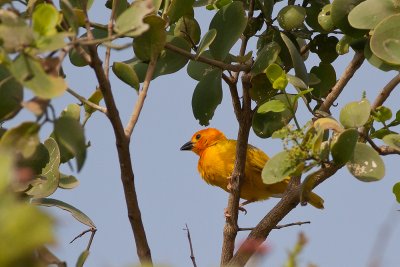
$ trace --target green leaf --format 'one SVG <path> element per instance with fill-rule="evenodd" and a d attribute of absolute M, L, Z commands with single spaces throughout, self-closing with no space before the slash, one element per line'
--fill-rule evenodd
<path fill-rule="evenodd" d="M 72 189 L 79 185 L 79 180 L 77 180 L 77 178 L 71 175 L 67 175 L 62 173 L 60 173 L 59 184 L 58 186 L 61 188 L 66 189 Z"/>
<path fill-rule="evenodd" d="M 136 73 L 128 64 L 121 62 L 114 62 L 112 68 L 113 71 L 116 76 L 122 81 L 137 90 L 140 88 L 139 79 L 136 74 Z"/>
<path fill-rule="evenodd" d="M 153 79 L 159 76 L 169 74 L 176 72 L 185 66 L 188 61 L 188 58 L 184 56 L 176 54 L 175 52 L 168 50 L 163 50 L 158 58 L 154 73 L 153 75 Z M 134 59 L 126 62 L 133 68 L 139 79 L 139 82 L 143 82 L 145 77 L 146 72 L 149 65 L 137 59 Z M 167 36 L 167 42 L 184 50 L 189 52 L 191 48 L 188 42 L 184 38 L 168 35 Z"/>
<path fill-rule="evenodd" d="M 313 73 L 316 77 L 320 79 L 320 82 L 314 85 L 314 89 L 312 93 L 315 97 L 322 98 L 326 97 L 330 91 L 332 87 L 336 84 L 336 73 L 334 67 L 329 63 L 320 62 L 319 66 L 315 66 L 311 69 L 310 73 Z"/>
<path fill-rule="evenodd" d="M 32 19 L 33 29 L 36 33 L 40 35 L 47 36 L 52 35 L 58 33 L 56 28 L 60 21 L 60 15 L 55 7 L 50 4 L 44 3 L 42 4 L 38 4 L 35 8 L 32 15 Z"/>
<path fill-rule="evenodd" d="M 40 178 L 38 182 L 32 184 L 32 188 L 28 191 L 26 193 L 36 198 L 46 197 L 54 193 L 58 187 L 60 175 L 59 171 L 60 159 L 60 152 L 58 146 L 56 142 L 53 138 L 49 138 L 43 143 L 48 151 L 50 160 L 42 171 Z"/>
<path fill-rule="evenodd" d="M 275 42 L 271 42 L 262 48 L 260 52 L 258 54 L 252 67 L 251 74 L 254 75 L 264 72 L 269 65 L 275 62 L 281 50 L 279 45 Z"/>
<path fill-rule="evenodd" d="M 392 111 L 388 108 L 384 106 L 380 106 L 375 109 L 375 110 L 371 112 L 373 119 L 379 122 L 385 122 L 390 119 L 392 118 Z"/>
<path fill-rule="evenodd" d="M 37 199 L 32 199 L 31 203 L 36 205 L 52 207 L 57 207 L 67 211 L 71 213 L 72 216 L 80 222 L 90 227 L 95 228 L 96 228 L 95 224 L 93 222 L 88 216 L 78 209 L 69 204 L 66 203 L 62 201 L 50 198 L 35 198 Z"/>
<path fill-rule="evenodd" d="M 285 75 L 285 74 L 282 68 L 278 65 L 274 63 L 269 65 L 268 64 L 267 70 L 266 68 L 265 72 L 270 82 L 272 83 L 278 79 L 279 78 Z"/>
<path fill-rule="evenodd" d="M 266 101 L 275 95 L 276 95 L 277 91 L 276 90 L 272 88 L 272 85 L 268 79 L 265 73 L 262 73 L 252 77 L 251 80 L 252 87 L 250 89 L 250 95 L 251 99 L 255 101 L 258 104 L 262 103 Z"/>
<path fill-rule="evenodd" d="M 347 164 L 347 167 L 351 174 L 361 181 L 366 182 L 376 181 L 380 180 L 384 177 L 385 173 L 385 167 L 384 163 L 382 159 L 376 151 L 371 147 L 363 143 L 357 143 L 354 152 L 353 156 Z"/>
<path fill-rule="evenodd" d="M 80 115 L 81 109 L 79 104 L 70 104 L 61 112 L 61 116 L 64 117 L 69 117 L 74 119 L 78 121 L 80 120 Z"/>
<path fill-rule="evenodd" d="M 196 20 L 190 16 L 186 15 L 182 17 L 181 17 L 176 24 L 174 30 L 174 35 L 177 36 L 181 37 L 185 39 L 190 43 L 198 44 L 200 40 L 201 32 L 200 26 Z"/>
<path fill-rule="evenodd" d="M 23 157 L 19 158 L 17 162 L 17 166 L 20 168 L 29 168 L 33 171 L 34 175 L 37 175 L 42 173 L 42 169 L 45 168 L 48 163 L 50 159 L 50 155 L 46 147 L 46 146 L 41 143 L 39 143 L 34 153 L 29 158 L 25 158 Z"/>
<path fill-rule="evenodd" d="M 260 106 L 257 110 L 257 113 L 261 113 L 263 114 L 269 112 L 282 112 L 287 108 L 285 103 L 279 100 L 271 100 L 267 102 L 266 102 Z"/>
<path fill-rule="evenodd" d="M 385 136 L 384 136 L 382 140 L 390 147 L 398 151 L 400 151 L 400 135 L 398 134 L 389 134 Z"/>
<path fill-rule="evenodd" d="M 68 152 L 72 153 L 76 157 L 77 167 L 78 171 L 80 171 L 84 163 L 86 156 L 86 146 L 84 132 L 83 128 L 80 123 L 76 120 L 70 117 L 61 117 L 54 122 L 54 135 L 57 142 L 66 148 Z"/>
<path fill-rule="evenodd" d="M 194 2 L 194 0 L 171 0 L 171 3 L 168 9 L 167 13 L 171 24 L 176 22 L 177 21 L 184 15 L 191 10 Z"/>
<path fill-rule="evenodd" d="M 74 33 L 78 33 L 79 25 L 78 19 L 72 5 L 70 4 L 69 0 L 60 0 L 60 8 L 61 8 L 64 19 L 66 20 L 68 24 L 71 28 Z"/>
<path fill-rule="evenodd" d="M 281 91 L 285 90 L 286 87 L 288 83 L 288 81 L 286 77 L 287 76 L 284 76 L 280 77 L 274 81 L 272 85 L 274 89 L 279 90 L 283 90 Z"/>
<path fill-rule="evenodd" d="M 340 164 L 338 165 L 344 164 L 350 160 L 350 158 L 352 158 L 358 138 L 358 131 L 355 129 L 348 129 L 344 131 L 337 137 L 337 139 L 333 144 L 331 149 L 332 157 L 335 163 Z"/>
<path fill-rule="evenodd" d="M 83 267 L 90 253 L 90 251 L 88 250 L 84 250 L 80 255 L 77 261 L 76 266 L 77 267 Z"/>
<path fill-rule="evenodd" d="M 374 0 L 368 0 L 361 3 L 354 7 L 349 14 L 348 18 L 349 24 L 355 28 L 362 29 L 373 29 L 384 19 L 390 16 L 395 14 L 400 13 L 400 7 L 396 1 L 390 0 L 382 0 L 378 1 Z"/>
<path fill-rule="evenodd" d="M 357 102 L 357 101 L 346 104 L 342 109 L 340 113 L 340 121 L 342 125 L 346 128 L 357 128 L 363 126 L 368 120 L 370 115 L 371 107 L 369 101 L 366 99 L 362 99 L 361 101 Z"/>
<path fill-rule="evenodd" d="M 247 21 L 246 15 L 242 3 L 238 1 L 235 1 L 230 4 L 223 7 L 218 11 L 211 21 L 209 29 L 214 29 L 217 31 L 217 35 L 214 41 L 210 46 L 211 53 L 215 59 L 220 60 L 224 60 L 228 54 L 230 50 L 240 37 L 246 27 Z"/>
<path fill-rule="evenodd" d="M 0 140 L 0 150 L 6 150 L 13 151 L 16 153 L 21 153 L 23 157 L 28 158 L 33 155 L 36 149 L 39 144 L 39 138 L 38 134 L 40 129 L 40 125 L 35 122 L 24 122 L 16 127 L 7 130 L 4 134 Z"/>
<path fill-rule="evenodd" d="M 25 47 L 29 47 L 33 43 L 35 38 L 32 29 L 26 24 L 25 20 L 21 18 L 13 12 L 2 9 L 0 16 L 1 23 L 0 24 L 0 35 L 1 45 L 6 52 L 13 53 L 21 50 Z"/>
<path fill-rule="evenodd" d="M 0 208 L 1 219 L 0 222 L 0 266 L 8 267 L 21 266 L 40 266 L 41 264 L 36 261 L 33 255 L 36 255 L 37 250 L 44 245 L 55 242 L 54 231 L 54 220 L 50 216 L 39 209 L 23 201 L 19 201 L 12 197 L 9 190 L 7 193 L 1 195 Z"/>
<path fill-rule="evenodd" d="M 103 98 L 103 96 L 100 89 L 96 89 L 88 99 L 88 101 L 92 102 L 93 103 L 98 105 Z M 97 110 L 91 107 L 86 104 L 84 104 L 85 114 L 86 117 L 89 116 Z"/>
<path fill-rule="evenodd" d="M 319 118 L 313 122 L 315 123 L 313 124 L 316 129 L 331 130 L 335 131 L 336 133 L 340 133 L 344 131 L 344 129 L 335 119 L 331 118 Z"/>
<path fill-rule="evenodd" d="M 260 7 L 262 14 L 263 12 L 263 17 L 266 19 L 271 19 L 272 11 L 273 13 L 273 8 L 275 3 L 274 0 L 257 0 L 256 2 Z"/>
<path fill-rule="evenodd" d="M 33 92 L 36 96 L 48 99 L 56 97 L 62 95 L 68 87 L 65 81 L 62 77 L 55 77 L 45 72 L 40 62 L 28 56 L 21 54 L 14 61 L 11 65 L 10 70 L 14 77 L 21 83 Z"/>
<path fill-rule="evenodd" d="M 94 1 L 95 0 L 69 0 L 69 1 L 73 7 L 74 7 L 78 8 L 82 10 L 85 9 L 89 10 L 91 7 Z"/>
<path fill-rule="evenodd" d="M 207 74 L 217 68 L 208 64 L 198 61 L 190 60 L 187 69 L 188 75 L 192 78 L 198 81 L 199 81 Z M 213 59 L 213 58 L 209 50 L 202 52 L 202 57 L 206 58 Z"/>
<path fill-rule="evenodd" d="M 384 61 L 380 58 L 375 55 L 371 50 L 370 46 L 370 42 L 367 42 L 364 48 L 364 55 L 365 57 L 371 65 L 385 72 L 393 70 L 399 71 L 400 70 L 400 66 L 398 65 L 393 65 L 388 63 Z"/>
<path fill-rule="evenodd" d="M 293 115 L 289 108 L 289 104 L 284 94 L 280 94 L 273 97 L 273 99 L 279 100 L 286 104 L 286 109 L 282 112 L 278 113 L 274 112 L 268 112 L 263 114 L 256 112 L 253 117 L 252 126 L 253 130 L 257 136 L 263 138 L 267 138 L 271 136 L 275 131 L 279 130 L 283 127 L 286 126 L 293 117 Z M 291 95 L 287 95 L 292 103 L 295 96 Z M 294 103 L 294 108 L 296 111 L 297 103 Z"/>
<path fill-rule="evenodd" d="M 46 36 L 41 36 L 37 38 L 36 43 L 37 53 L 51 52 L 62 48 L 66 46 L 65 39 L 66 38 L 72 36 L 72 34 L 70 33 L 57 33 L 52 35 Z"/>
<path fill-rule="evenodd" d="M 338 54 L 336 50 L 337 45 L 340 41 L 334 36 L 329 36 L 325 34 L 319 34 L 313 39 L 311 43 L 310 50 L 312 52 L 317 53 L 318 57 L 325 63 L 332 63 L 338 56 Z"/>
<path fill-rule="evenodd" d="M 359 37 L 363 36 L 366 32 L 365 30 L 360 30 L 353 28 L 350 24 L 348 20 L 348 15 L 353 8 L 365 0 L 335 0 L 332 2 L 331 13 L 331 18 L 335 26 L 341 30 L 346 34 L 353 37 Z"/>
<path fill-rule="evenodd" d="M 200 41 L 198 48 L 196 52 L 196 59 L 212 44 L 217 34 L 217 31 L 214 29 L 210 29 L 202 38 Z"/>
<path fill-rule="evenodd" d="M 0 64 L 0 122 L 13 118 L 21 109 L 21 103 L 23 99 L 23 88 L 15 79 L 5 67 L 3 64 Z"/>
<path fill-rule="evenodd" d="M 396 198 L 396 200 L 399 204 L 400 202 L 400 182 L 399 182 L 397 183 L 393 186 L 393 187 L 392 191 Z"/>
<path fill-rule="evenodd" d="M 9 191 L 9 185 L 12 179 L 13 179 L 14 167 L 14 158 L 12 154 L 2 150 L 2 153 L 0 153 L 0 193 L 3 197 L 3 192 L 8 191 Z"/>
<path fill-rule="evenodd" d="M 272 184 L 280 182 L 292 174 L 293 174 L 296 169 L 296 165 L 295 167 L 288 151 L 282 151 L 270 158 L 267 162 L 262 171 L 262 179 L 264 184 Z"/>
<path fill-rule="evenodd" d="M 164 29 L 166 24 L 166 23 L 161 17 L 154 15 L 149 15 L 142 20 L 150 26 L 149 30 L 148 30 L 136 38 L 134 39 L 133 46 L 135 54 L 138 58 L 144 61 L 155 60 L 163 49 L 166 42 L 166 33 Z"/>
<path fill-rule="evenodd" d="M 370 43 L 371 49 L 374 54 L 386 62 L 390 64 L 400 65 L 400 28 L 396 26 L 400 25 L 400 14 L 396 14 L 386 18 L 379 23 L 376 27 L 372 35 Z"/>
<path fill-rule="evenodd" d="M 306 67 L 303 60 L 301 55 L 296 47 L 292 42 L 285 34 L 281 33 L 281 36 L 289 51 L 293 64 L 295 72 L 296 77 L 300 78 L 307 85 L 308 85 L 309 79 Z"/>
<path fill-rule="evenodd" d="M 222 93 L 221 74 L 221 70 L 215 69 L 209 73 L 204 76 L 199 82 L 196 87 L 193 94 L 192 101 L 192 106 L 194 117 L 198 120 L 200 124 L 206 126 L 209 124 L 209 120 L 213 117 L 215 110 L 220 103 L 221 103 L 223 94 Z"/>
<path fill-rule="evenodd" d="M 73 49 L 70 50 L 69 54 L 69 58 L 71 62 L 74 66 L 81 67 L 88 65 L 87 61 L 81 56 L 77 50 L 73 48 Z M 106 38 L 108 37 L 108 33 L 107 30 L 94 28 L 93 30 L 92 28 L 92 32 L 94 39 L 101 39 Z M 84 33 L 84 34 L 80 36 L 80 38 L 84 38 L 87 37 L 87 33 Z M 83 45 L 82 49 L 88 53 L 88 49 L 84 46 Z"/>
<path fill-rule="evenodd" d="M 290 84 L 292 84 L 294 87 L 299 89 L 300 90 L 307 90 L 308 88 L 308 86 L 299 78 L 295 76 L 288 74 L 286 74 L 286 78 Z"/>
<path fill-rule="evenodd" d="M 381 129 L 377 130 L 373 132 L 371 132 L 370 137 L 374 139 L 375 138 L 382 139 L 387 135 L 394 133 L 396 133 L 388 129 L 384 128 Z"/>
<path fill-rule="evenodd" d="M 144 1 L 134 1 L 131 6 L 122 13 L 116 20 L 115 24 L 114 29 L 117 33 L 132 37 L 140 36 L 143 33 L 149 29 L 149 25 L 143 22 L 143 18 L 148 14 L 152 13 L 152 8 L 148 6 L 148 4 Z"/>

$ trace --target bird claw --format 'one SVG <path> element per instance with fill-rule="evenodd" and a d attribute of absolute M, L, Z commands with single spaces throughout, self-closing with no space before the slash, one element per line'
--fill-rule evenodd
<path fill-rule="evenodd" d="M 239 205 L 238 210 L 239 210 L 245 213 L 244 214 L 245 216 L 247 213 L 247 211 L 244 207 L 240 206 Z"/>
<path fill-rule="evenodd" d="M 226 219 L 231 217 L 231 216 L 227 208 L 225 208 L 224 211 L 224 215 Z M 239 205 L 238 210 L 244 212 L 244 216 L 245 215 L 247 214 L 247 210 L 241 206 L 240 207 Z"/>

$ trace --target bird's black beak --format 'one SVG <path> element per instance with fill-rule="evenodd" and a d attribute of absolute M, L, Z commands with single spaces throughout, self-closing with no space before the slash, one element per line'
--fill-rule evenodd
<path fill-rule="evenodd" d="M 188 150 L 192 150 L 193 146 L 193 142 L 190 141 L 186 143 L 180 148 L 181 151 Z"/>

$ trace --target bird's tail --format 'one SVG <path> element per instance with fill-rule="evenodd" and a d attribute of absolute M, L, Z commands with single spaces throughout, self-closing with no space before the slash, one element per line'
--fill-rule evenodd
<path fill-rule="evenodd" d="M 320 209 L 324 209 L 324 200 L 318 195 L 312 192 L 310 192 L 308 202 L 310 204 L 316 208 Z"/>

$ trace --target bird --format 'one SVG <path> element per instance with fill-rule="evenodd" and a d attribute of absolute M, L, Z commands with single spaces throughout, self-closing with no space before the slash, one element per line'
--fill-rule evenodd
<path fill-rule="evenodd" d="M 236 140 L 228 139 L 223 132 L 215 128 L 205 128 L 193 134 L 191 140 L 185 143 L 180 149 L 182 151 L 191 151 L 199 156 L 198 165 L 198 171 L 205 182 L 211 185 L 219 187 L 227 192 L 230 192 L 230 178 L 233 171 L 236 154 Z M 277 183 L 264 185 L 261 174 L 264 167 L 269 158 L 262 150 L 248 143 L 247 150 L 244 179 L 241 184 L 240 198 L 246 200 L 240 204 L 239 209 L 246 212 L 243 206 L 253 202 L 265 200 L 271 197 L 282 197 L 289 183 L 290 178 L 288 177 Z M 311 205 L 319 209 L 324 209 L 323 199 L 315 193 L 311 192 L 308 201 Z"/>

